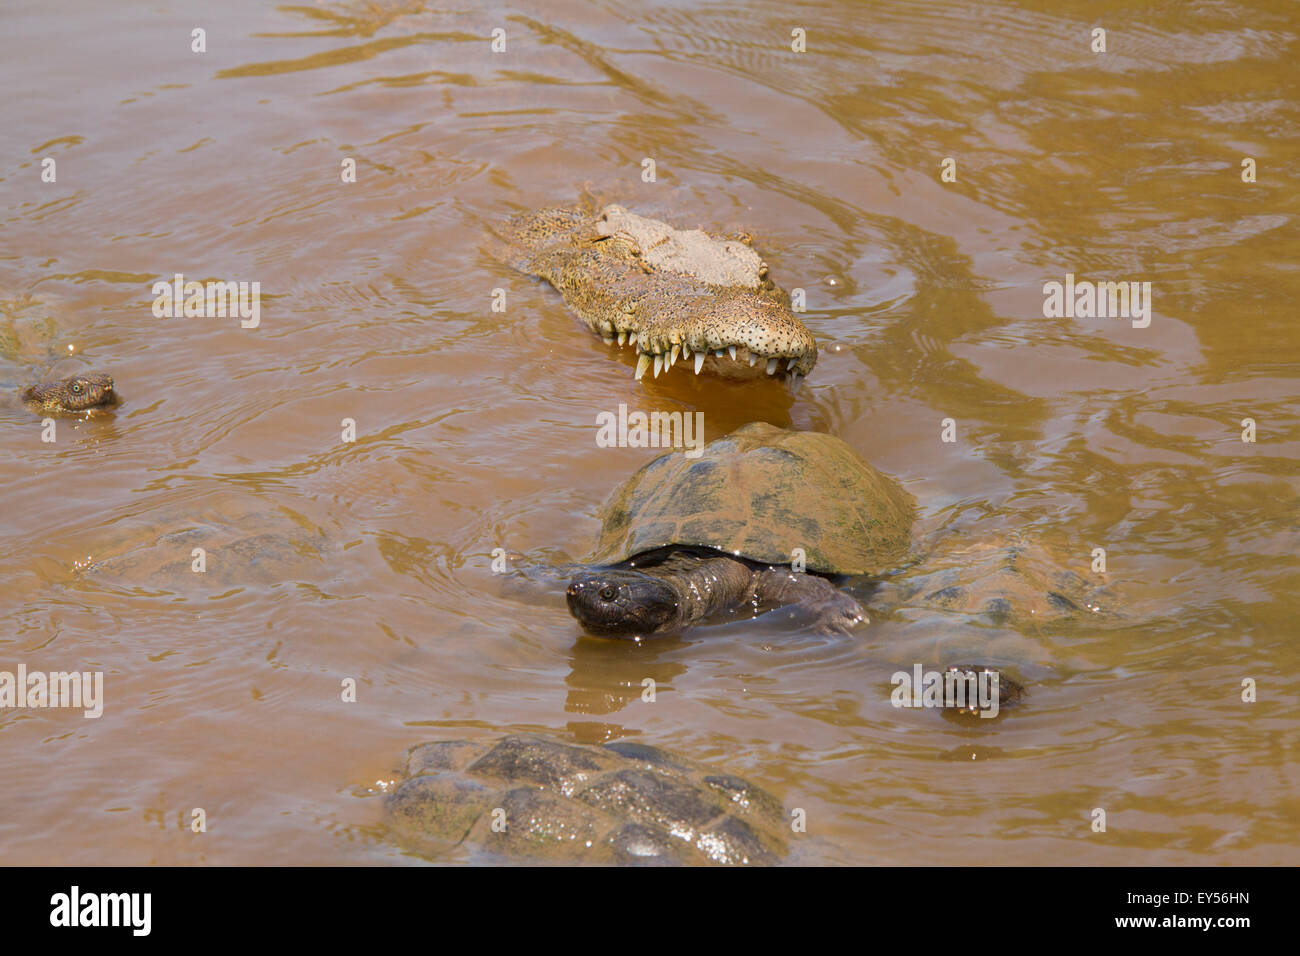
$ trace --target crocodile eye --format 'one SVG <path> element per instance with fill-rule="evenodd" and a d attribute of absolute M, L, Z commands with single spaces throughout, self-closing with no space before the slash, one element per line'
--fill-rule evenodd
<path fill-rule="evenodd" d="M 74 383 L 71 387 L 71 391 L 75 394 L 80 394 L 83 390 L 83 386 L 79 383 Z"/>
<path fill-rule="evenodd" d="M 612 586 L 605 586 L 598 592 L 600 598 L 606 601 L 610 601 L 613 600 L 617 593 L 616 589 Z"/>

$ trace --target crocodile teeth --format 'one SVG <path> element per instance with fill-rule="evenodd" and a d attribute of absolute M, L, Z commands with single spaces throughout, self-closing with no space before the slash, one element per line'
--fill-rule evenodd
<path fill-rule="evenodd" d="M 750 352 L 748 356 L 748 364 L 751 366 L 755 365 L 759 357 L 756 353 Z"/>
<path fill-rule="evenodd" d="M 791 393 L 793 394 L 797 393 L 804 377 L 796 373 L 791 373 L 789 377 L 789 381 Z"/>
<path fill-rule="evenodd" d="M 737 351 L 736 346 L 732 345 L 728 349 L 730 357 L 734 361 L 737 356 Z"/>
<path fill-rule="evenodd" d="M 694 358 L 694 372 L 698 375 L 702 368 L 706 356 L 704 352 L 696 352 Z"/>
<path fill-rule="evenodd" d="M 655 355 L 654 360 L 654 376 L 657 378 L 660 374 L 663 368 L 664 362 L 664 355 L 661 353 Z"/>
<path fill-rule="evenodd" d="M 624 346 L 627 342 L 628 334 L 626 330 L 621 330 L 618 334 L 618 343 L 620 347 Z"/>
<path fill-rule="evenodd" d="M 682 344 L 682 357 L 686 359 L 690 359 L 692 354 L 691 350 L 688 344 Z"/>
<path fill-rule="evenodd" d="M 724 354 L 724 348 L 717 348 L 714 353 L 716 357 L 721 358 Z"/>
<path fill-rule="evenodd" d="M 773 358 L 768 360 L 766 368 L 766 372 L 769 376 L 775 374 L 778 364 L 778 359 Z"/>
<path fill-rule="evenodd" d="M 640 352 L 634 379 L 640 381 L 650 366 L 650 358 L 645 352 Z"/>
<path fill-rule="evenodd" d="M 670 357 L 666 363 L 666 368 L 671 368 L 680 356 L 681 349 L 679 345 L 674 345 L 672 349 Z"/>
<path fill-rule="evenodd" d="M 612 337 L 608 336 L 602 336 L 603 342 L 607 345 L 613 344 L 616 340 Z"/>
<path fill-rule="evenodd" d="M 628 340 L 629 344 L 635 345 L 637 340 L 637 336 L 635 332 L 631 332 L 628 336 Z"/>

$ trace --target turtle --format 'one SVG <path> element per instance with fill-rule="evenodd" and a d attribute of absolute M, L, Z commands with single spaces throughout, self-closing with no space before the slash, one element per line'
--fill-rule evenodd
<path fill-rule="evenodd" d="M 818 355 L 814 336 L 793 313 L 789 296 L 772 282 L 767 265 L 750 246 L 748 234 L 732 237 L 679 228 L 612 203 L 598 209 L 586 202 L 570 206 L 546 208 L 514 216 L 497 229 L 498 254 L 520 270 L 550 282 L 573 311 L 608 343 L 632 347 L 636 361 L 634 378 L 639 381 L 653 368 L 655 377 L 672 369 L 679 359 L 697 375 L 705 371 L 729 378 L 748 379 L 776 376 L 795 389 L 814 367 Z"/>
<path fill-rule="evenodd" d="M 963 530 L 943 529 L 915 546 L 916 559 L 899 572 L 873 583 L 870 607 L 892 621 L 891 645 L 900 650 L 911 648 L 922 661 L 977 656 L 980 663 L 949 666 L 946 671 L 998 677 L 1000 709 L 1014 709 L 1028 696 L 1025 684 L 1049 679 L 1054 669 L 1047 661 L 1061 662 L 1062 644 L 1043 640 L 1044 633 L 1066 634 L 1085 626 L 1090 632 L 1123 625 L 1129 620 L 1122 590 L 1104 574 L 1085 575 L 1070 569 L 1074 562 L 1062 549 L 1019 530 L 973 535 Z M 955 708 L 952 714 L 974 714 L 974 708 Z"/>
<path fill-rule="evenodd" d="M 600 745 L 574 744 L 541 734 L 509 734 L 495 741 L 443 740 L 418 744 L 407 751 L 404 779 L 384 797 L 384 820 L 395 840 L 436 859 L 461 848 L 471 848 L 484 858 L 548 862 L 649 865 L 772 865 L 788 855 L 782 801 L 757 785 L 645 743 L 624 740 Z"/>
<path fill-rule="evenodd" d="M 832 577 L 877 575 L 899 566 L 908 556 L 916 510 L 914 498 L 893 479 L 864 462 L 843 439 L 824 433 L 793 431 L 757 421 L 706 444 L 696 459 L 671 451 L 650 461 L 615 490 L 601 511 L 602 530 L 589 564 L 576 570 L 565 592 L 569 610 L 590 633 L 618 637 L 638 637 L 678 631 L 723 612 L 787 607 L 821 631 L 846 633 L 867 618 L 859 601 L 832 583 Z"/>
<path fill-rule="evenodd" d="M 18 402 L 28 410 L 43 416 L 76 417 L 86 418 L 100 415 L 121 403 L 112 375 L 96 369 L 59 370 L 69 359 L 58 354 L 55 343 L 59 337 L 59 327 L 43 303 L 28 294 L 14 299 L 0 299 L 0 361 L 20 368 L 25 382 L 5 382 L 6 392 L 16 395 Z M 30 382 L 34 368 L 44 369 L 38 381 Z"/>
<path fill-rule="evenodd" d="M 1091 580 L 1068 567 L 1069 563 L 1057 550 L 1021 531 L 1014 530 L 996 535 L 975 538 L 960 532 L 946 532 L 921 549 L 924 556 L 904 573 L 882 580 L 873 593 L 873 606 L 906 616 L 942 614 L 999 627 L 1009 625 L 1022 630 L 1034 624 L 1065 625 L 1085 621 L 1093 628 L 1123 622 L 1119 589 L 1100 574 Z"/>
<path fill-rule="evenodd" d="M 306 502 L 299 511 L 280 500 L 272 503 L 253 493 L 217 488 L 183 500 L 157 500 L 142 511 L 139 503 L 105 517 L 94 533 L 79 533 L 75 541 L 53 541 L 57 550 L 74 556 L 65 566 L 70 581 L 78 587 L 146 595 L 204 595 L 288 583 L 319 574 L 333 545 L 322 523 L 309 516 Z"/>
<path fill-rule="evenodd" d="M 715 617 L 788 608 L 791 617 L 826 633 L 847 633 L 868 620 L 865 609 L 845 587 L 870 594 L 870 606 L 893 616 L 938 615 L 947 620 L 1029 631 L 1040 624 L 1105 626 L 1123 620 L 1115 588 L 1067 569 L 1071 563 L 1044 543 L 1019 531 L 980 537 L 949 530 L 914 541 L 915 499 L 892 478 L 863 461 L 843 440 L 828 434 L 788 430 L 758 421 L 707 443 L 696 458 L 671 450 L 650 461 L 614 490 L 600 511 L 602 525 L 596 548 L 585 564 L 564 566 L 566 606 L 587 632 L 599 636 L 638 638 L 681 631 Z"/>

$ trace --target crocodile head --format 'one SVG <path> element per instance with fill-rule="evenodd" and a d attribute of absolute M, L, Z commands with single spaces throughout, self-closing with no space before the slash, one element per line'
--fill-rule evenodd
<path fill-rule="evenodd" d="M 111 375 L 99 372 L 88 372 L 53 381 L 44 382 L 25 388 L 21 394 L 22 401 L 35 412 L 78 413 L 117 404 L 118 398 Z"/>
<path fill-rule="evenodd" d="M 811 332 L 793 315 L 788 298 L 769 278 L 767 266 L 743 239 L 711 235 L 701 230 L 682 230 L 611 204 L 596 213 L 584 207 L 549 209 L 514 217 L 503 231 L 516 266 L 551 283 L 578 316 L 610 343 L 635 348 L 637 380 L 652 368 L 656 377 L 684 359 L 697 375 L 706 370 L 731 378 L 783 376 L 796 386 L 817 362 L 817 347 Z"/>
<path fill-rule="evenodd" d="M 680 359 L 697 375 L 707 370 L 728 378 L 754 378 L 782 375 L 795 386 L 809 373 L 817 360 L 817 348 L 811 333 L 780 303 L 764 296 L 717 295 L 709 299 L 698 298 L 687 306 L 684 302 L 658 312 L 639 324 L 614 322 L 612 337 L 621 347 L 625 340 L 637 350 L 635 378 L 639 380 L 653 368 L 655 377 L 672 369 Z"/>

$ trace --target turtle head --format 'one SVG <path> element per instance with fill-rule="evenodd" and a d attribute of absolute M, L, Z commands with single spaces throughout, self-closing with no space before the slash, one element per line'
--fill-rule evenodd
<path fill-rule="evenodd" d="M 659 632 L 671 628 L 678 620 L 678 600 L 676 592 L 662 579 L 651 573 L 641 571 L 612 568 L 586 570 L 572 580 L 566 591 L 566 599 L 571 613 L 589 632 L 605 636 L 628 637 Z"/>
<path fill-rule="evenodd" d="M 28 406 L 44 411 L 75 413 L 116 403 L 117 399 L 112 376 L 102 372 L 87 372 L 55 381 L 45 382 L 24 389 L 22 399 Z"/>

